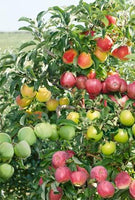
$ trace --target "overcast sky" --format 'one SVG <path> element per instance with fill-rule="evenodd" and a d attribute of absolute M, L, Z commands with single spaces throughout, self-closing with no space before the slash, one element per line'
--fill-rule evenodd
<path fill-rule="evenodd" d="M 45 10 L 45 11 L 50 7 L 57 5 L 59 6 L 72 5 L 72 4 L 77 5 L 79 2 L 79 0 L 19 0 L 0 0 L 1 1 L 0 8 L 0 31 L 17 31 L 19 27 L 20 27 L 27 24 L 24 24 L 24 22 L 18 22 L 18 19 L 23 16 L 32 18 L 33 19 L 36 17 L 39 12 Z M 85 2 L 89 3 L 92 0 L 85 0 Z"/>

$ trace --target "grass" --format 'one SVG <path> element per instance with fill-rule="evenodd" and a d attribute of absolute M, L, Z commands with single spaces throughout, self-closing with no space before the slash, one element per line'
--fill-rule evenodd
<path fill-rule="evenodd" d="M 19 48 L 22 43 L 32 40 L 32 35 L 30 33 L 26 32 L 0 32 L 0 51 L 1 53 L 14 49 Z"/>

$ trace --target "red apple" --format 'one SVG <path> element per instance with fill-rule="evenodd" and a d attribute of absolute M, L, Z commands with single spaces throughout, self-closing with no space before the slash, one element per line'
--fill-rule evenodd
<path fill-rule="evenodd" d="M 90 174 L 90 178 L 93 179 L 94 179 L 98 182 L 100 182 L 106 180 L 108 175 L 106 168 L 102 166 L 96 166 L 92 168 Z"/>
<path fill-rule="evenodd" d="M 75 171 L 71 173 L 71 181 L 73 185 L 80 187 L 80 186 L 84 185 L 87 179 L 87 174 L 85 172 L 81 171 Z"/>
<path fill-rule="evenodd" d="M 87 77 L 83 75 L 79 75 L 81 76 L 76 77 L 76 87 L 79 89 L 85 89 L 85 83 L 87 79 Z"/>
<path fill-rule="evenodd" d="M 128 186 L 129 188 L 129 186 L 131 182 L 131 178 L 129 174 L 127 172 L 123 171 L 118 174 L 117 175 L 115 178 L 115 183 L 117 188 L 120 189 L 126 189 Z"/>
<path fill-rule="evenodd" d="M 102 84 L 102 93 L 105 94 L 109 92 L 106 87 L 106 81 L 103 81 Z"/>
<path fill-rule="evenodd" d="M 72 150 L 67 150 L 65 151 L 67 154 L 67 159 L 72 158 L 75 154 L 76 153 Z"/>
<path fill-rule="evenodd" d="M 112 95 L 108 95 L 111 100 L 117 104 L 118 104 L 118 102 L 116 98 Z"/>
<path fill-rule="evenodd" d="M 135 199 L 135 180 L 133 180 L 129 186 L 129 191 L 132 197 Z"/>
<path fill-rule="evenodd" d="M 39 180 L 38 186 L 39 185 L 40 187 L 43 183 L 43 179 L 42 176 Z"/>
<path fill-rule="evenodd" d="M 102 85 L 100 80 L 96 79 L 88 79 L 85 84 L 87 92 L 93 96 L 97 96 L 100 92 L 102 88 Z"/>
<path fill-rule="evenodd" d="M 112 40 L 109 36 L 105 36 L 105 38 L 98 38 L 97 43 L 97 47 L 101 49 L 101 51 L 106 52 L 110 50 L 113 45 L 113 41 Z"/>
<path fill-rule="evenodd" d="M 60 80 L 61 87 L 62 86 L 67 88 L 71 88 L 75 85 L 76 81 L 76 77 L 70 72 L 66 72 L 62 74 Z"/>
<path fill-rule="evenodd" d="M 89 178 L 89 174 L 87 170 L 84 168 L 77 165 L 77 171 L 83 171 L 87 176 L 87 178 Z"/>
<path fill-rule="evenodd" d="M 89 73 L 87 74 L 87 78 L 90 79 L 95 79 L 96 77 L 96 73 L 94 69 L 91 69 Z"/>
<path fill-rule="evenodd" d="M 67 167 L 60 167 L 56 169 L 55 173 L 55 177 L 56 181 L 60 183 L 64 183 L 69 181 L 71 176 L 71 172 L 69 168 Z"/>
<path fill-rule="evenodd" d="M 123 79 L 121 79 L 121 84 L 119 90 L 120 93 L 123 93 L 127 91 L 127 82 Z"/>
<path fill-rule="evenodd" d="M 128 58 L 124 58 L 131 53 L 129 47 L 124 45 L 125 46 L 121 46 L 113 50 L 112 55 L 113 56 L 120 59 L 121 60 L 128 60 Z"/>
<path fill-rule="evenodd" d="M 61 167 L 66 165 L 67 153 L 64 151 L 58 151 L 54 153 L 52 157 L 52 164 L 55 169 L 59 167 Z"/>
<path fill-rule="evenodd" d="M 127 87 L 127 94 L 129 98 L 134 99 L 135 99 L 135 80 L 134 82 L 129 84 Z"/>
<path fill-rule="evenodd" d="M 61 200 L 63 195 L 63 191 L 61 187 L 57 187 L 57 189 L 59 193 L 55 193 L 52 188 L 50 191 L 49 194 L 49 200 Z"/>
<path fill-rule="evenodd" d="M 115 92 L 119 91 L 121 84 L 121 80 L 119 76 L 111 75 L 113 76 L 110 76 L 105 80 L 106 84 L 106 89 L 111 92 Z"/>
<path fill-rule="evenodd" d="M 62 58 L 64 63 L 68 64 L 72 64 L 74 60 L 74 59 L 77 55 L 77 54 L 76 50 L 72 49 L 68 49 L 70 50 L 65 51 L 65 53 L 64 53 Z"/>
<path fill-rule="evenodd" d="M 106 17 L 108 20 L 108 25 L 115 24 L 116 24 L 116 18 L 115 17 L 110 15 L 106 15 Z"/>
<path fill-rule="evenodd" d="M 112 183 L 108 181 L 102 181 L 98 184 L 97 189 L 97 191 L 99 195 L 103 198 L 108 198 L 113 197 L 114 193 L 115 193 L 115 189 Z"/>

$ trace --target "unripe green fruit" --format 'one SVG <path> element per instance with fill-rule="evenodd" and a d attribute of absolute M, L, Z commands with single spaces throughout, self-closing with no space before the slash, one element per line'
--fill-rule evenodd
<path fill-rule="evenodd" d="M 118 133 L 114 136 L 114 140 L 121 143 L 126 143 L 128 140 L 128 134 L 126 130 L 122 129 L 118 129 Z"/>
<path fill-rule="evenodd" d="M 19 141 L 20 141 L 24 140 L 28 142 L 29 145 L 34 145 L 32 144 L 36 143 L 36 137 L 34 132 L 32 128 L 30 127 L 24 127 L 20 129 L 18 133 L 18 137 Z"/>
<path fill-rule="evenodd" d="M 65 125 L 66 126 L 62 126 L 59 131 L 59 133 L 60 137 L 66 140 L 70 140 L 73 139 L 74 135 L 75 137 L 75 128 L 74 127 Z"/>
<path fill-rule="evenodd" d="M 52 124 L 46 123 L 38 123 L 34 128 L 35 133 L 37 136 L 38 137 L 43 140 L 44 140 L 51 137 L 53 130 L 52 126 L 50 125 Z"/>
<path fill-rule="evenodd" d="M 13 174 L 14 173 L 14 169 L 10 164 L 4 163 L 5 164 L 1 164 L 0 167 L 0 178 L 4 179 L 5 180 L 9 179 Z"/>
<path fill-rule="evenodd" d="M 122 112 L 121 110 L 120 116 L 120 120 L 121 124 L 125 125 L 126 126 L 132 126 L 134 124 L 135 120 L 131 112 L 129 111 L 131 110 L 123 110 Z"/>
<path fill-rule="evenodd" d="M 54 124 L 50 125 L 52 126 L 52 134 L 50 138 L 52 140 L 57 140 L 59 136 L 58 135 L 57 126 Z"/>
<path fill-rule="evenodd" d="M 11 138 L 8 134 L 4 133 L 0 133 L 0 143 L 6 142 L 11 143 Z"/>
<path fill-rule="evenodd" d="M 21 141 L 15 145 L 14 149 L 15 151 L 16 156 L 20 158 L 28 158 L 31 154 L 31 149 L 28 143 L 24 140 L 22 141 Z"/>
<path fill-rule="evenodd" d="M 0 144 L 0 157 L 2 160 L 3 161 L 9 160 L 13 157 L 14 153 L 14 150 L 12 144 L 11 144 L 7 142 L 4 142 Z"/>
<path fill-rule="evenodd" d="M 135 123 L 132 127 L 132 132 L 135 137 Z"/>

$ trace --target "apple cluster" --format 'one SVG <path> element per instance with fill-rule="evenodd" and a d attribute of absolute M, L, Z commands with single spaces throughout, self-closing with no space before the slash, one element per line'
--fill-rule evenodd
<path fill-rule="evenodd" d="M 100 94 L 108 94 L 111 99 L 114 100 L 112 93 L 113 94 L 118 92 L 120 93 L 124 96 L 125 95 L 124 99 L 128 100 L 129 98 L 131 99 L 135 99 L 135 81 L 129 84 L 123 79 L 122 79 L 118 73 L 114 73 L 110 75 L 103 81 L 102 82 L 98 79 L 96 79 L 96 73 L 92 71 L 87 75 L 89 76 L 81 75 L 80 75 L 76 77 L 72 72 L 68 72 L 68 71 L 63 73 L 60 78 L 60 85 L 66 88 L 71 88 L 75 86 L 79 89 L 86 89 L 87 93 L 88 92 L 90 99 L 94 99 L 96 97 Z M 123 107 L 123 99 L 119 101 Z"/>
<path fill-rule="evenodd" d="M 75 156 L 75 152 L 71 150 L 67 150 L 65 151 L 58 151 L 53 154 L 52 159 L 52 166 L 54 170 L 54 175 L 56 182 L 63 185 L 65 183 L 70 181 L 73 186 L 77 187 L 81 187 L 87 183 L 87 185 L 90 184 L 94 187 L 95 187 L 97 192 L 100 197 L 105 198 L 109 198 L 113 197 L 115 193 L 115 189 L 120 190 L 129 188 L 129 192 L 134 199 L 135 195 L 135 180 L 132 180 L 132 179 L 128 173 L 124 171 L 119 172 L 115 177 L 114 179 L 114 183 L 111 182 L 107 180 L 108 176 L 108 172 L 106 168 L 103 166 L 96 166 L 92 168 L 91 167 L 90 173 L 83 167 L 78 166 L 80 165 L 76 165 L 76 169 L 77 170 L 73 171 L 67 166 L 70 158 L 70 163 L 71 161 L 73 156 Z M 64 193 L 61 187 L 57 187 L 57 191 L 58 193 L 52 189 L 50 189 L 49 195 L 49 199 L 51 200 L 56 199 L 61 200 Z M 40 184 L 43 184 L 43 180 L 42 178 L 42 183 Z"/>

